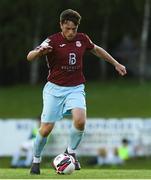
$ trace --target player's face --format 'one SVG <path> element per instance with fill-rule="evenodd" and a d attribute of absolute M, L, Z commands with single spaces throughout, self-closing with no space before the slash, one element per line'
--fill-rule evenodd
<path fill-rule="evenodd" d="M 66 21 L 66 22 L 62 24 L 60 22 L 60 28 L 61 26 L 62 33 L 65 38 L 70 41 L 75 37 L 77 33 L 78 25 L 77 26 L 71 21 Z"/>

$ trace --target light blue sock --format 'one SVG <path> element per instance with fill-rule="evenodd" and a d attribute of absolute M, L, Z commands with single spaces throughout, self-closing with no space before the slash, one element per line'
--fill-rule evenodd
<path fill-rule="evenodd" d="M 36 136 L 36 138 L 34 142 L 34 157 L 35 157 L 39 158 L 41 155 L 41 153 L 47 141 L 47 137 L 40 136 L 42 135 L 38 132 Z"/>
<path fill-rule="evenodd" d="M 71 132 L 70 133 L 69 146 L 67 146 L 73 150 L 75 150 L 80 143 L 82 139 L 84 132 L 84 131 L 79 130 L 72 125 Z"/>

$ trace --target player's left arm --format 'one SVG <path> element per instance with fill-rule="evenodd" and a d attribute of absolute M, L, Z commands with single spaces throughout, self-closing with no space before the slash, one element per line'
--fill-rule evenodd
<path fill-rule="evenodd" d="M 127 72 L 125 66 L 121 64 L 117 61 L 106 51 L 102 48 L 96 45 L 94 45 L 94 48 L 89 52 L 91 52 L 98 57 L 105 60 L 110 63 L 115 67 L 116 71 L 118 71 L 119 74 L 123 76 L 127 74 Z"/>

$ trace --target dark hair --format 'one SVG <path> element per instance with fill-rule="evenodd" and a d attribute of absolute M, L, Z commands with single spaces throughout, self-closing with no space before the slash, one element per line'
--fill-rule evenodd
<path fill-rule="evenodd" d="M 122 138 L 122 143 L 124 144 L 128 144 L 129 143 L 128 139 L 124 138 L 123 140 Z"/>
<path fill-rule="evenodd" d="M 75 25 L 79 25 L 80 23 L 81 17 L 79 13 L 71 9 L 66 9 L 68 10 L 64 10 L 60 15 L 60 20 L 61 24 L 65 23 L 67 21 L 72 21 Z"/>

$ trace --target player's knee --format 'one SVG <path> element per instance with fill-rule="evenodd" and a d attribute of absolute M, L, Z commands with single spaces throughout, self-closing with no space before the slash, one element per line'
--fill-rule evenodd
<path fill-rule="evenodd" d="M 75 119 L 74 122 L 75 127 L 80 130 L 84 130 L 85 124 L 85 119 L 83 118 L 78 118 L 80 119 Z"/>
<path fill-rule="evenodd" d="M 42 124 L 39 131 L 40 133 L 43 137 L 47 137 L 50 133 L 53 128 L 53 125 L 49 124 Z"/>
<path fill-rule="evenodd" d="M 40 134 L 44 137 L 47 137 L 49 135 L 50 131 L 47 129 L 42 129 L 44 130 L 40 130 Z"/>
<path fill-rule="evenodd" d="M 86 118 L 86 111 L 82 109 L 78 108 L 74 109 L 73 108 L 72 113 L 75 127 L 80 130 L 84 130 Z"/>

